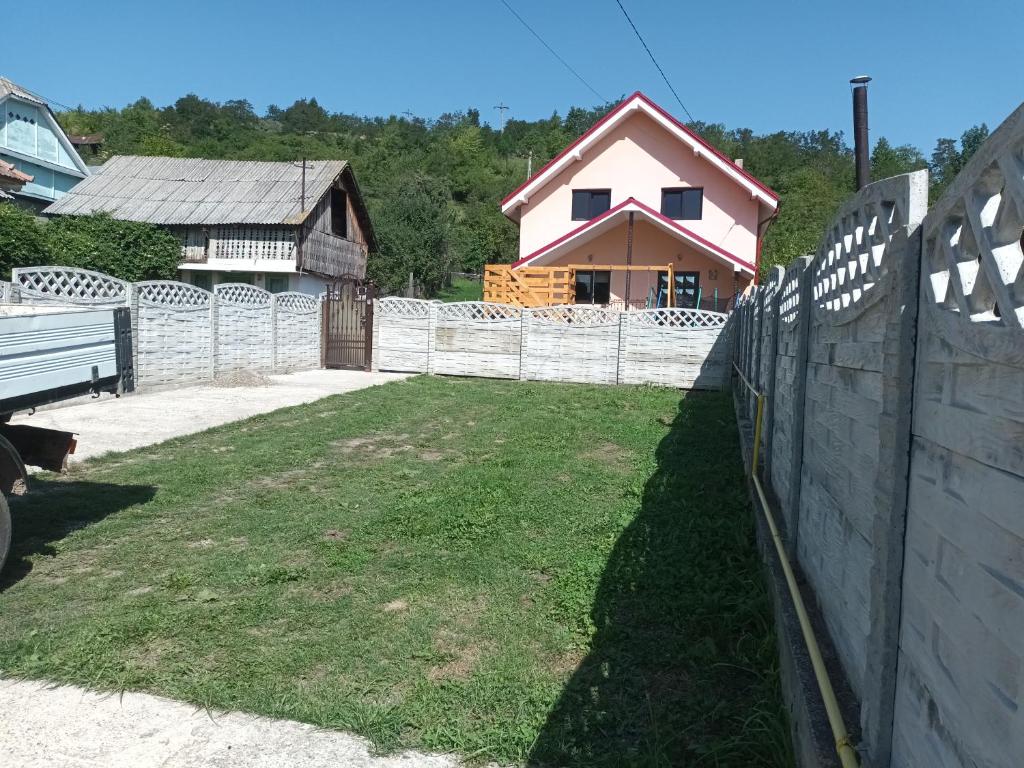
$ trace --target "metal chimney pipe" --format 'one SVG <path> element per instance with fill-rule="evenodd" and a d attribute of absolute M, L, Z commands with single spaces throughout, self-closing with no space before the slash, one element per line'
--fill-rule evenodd
<path fill-rule="evenodd" d="M 867 84 L 872 79 L 868 76 L 863 75 L 851 79 L 853 104 L 853 116 L 855 151 L 856 187 L 858 191 L 871 182 L 870 153 L 868 126 Z"/>

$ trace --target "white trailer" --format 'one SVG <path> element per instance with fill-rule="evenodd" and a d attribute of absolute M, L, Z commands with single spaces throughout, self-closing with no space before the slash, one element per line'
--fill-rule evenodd
<path fill-rule="evenodd" d="M 7 496 L 24 494 L 28 489 L 27 465 L 58 472 L 66 470 L 67 456 L 75 451 L 74 433 L 8 423 L 13 413 L 89 394 L 97 396 L 105 392 L 117 395 L 134 389 L 130 314 L 128 308 L 83 308 L 10 304 L 0 306 L 0 494 L 0 570 L 6 560 L 11 540 L 11 521 L 7 501 Z"/>

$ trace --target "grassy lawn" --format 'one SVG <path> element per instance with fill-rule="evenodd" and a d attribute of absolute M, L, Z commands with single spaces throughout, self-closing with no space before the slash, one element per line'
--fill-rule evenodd
<path fill-rule="evenodd" d="M 483 291 L 482 282 L 459 277 L 454 277 L 450 287 L 444 288 L 439 292 L 437 298 L 444 302 L 482 301 Z"/>
<path fill-rule="evenodd" d="M 420 377 L 313 403 L 86 464 L 68 476 L 36 479 L 34 493 L 13 503 L 16 545 L 0 591 L 0 674 L 72 682 L 109 690 L 141 689 L 215 708 L 239 709 L 358 732 L 386 751 L 404 746 L 458 752 L 475 760 L 576 766 L 669 765 L 780 766 L 792 764 L 777 679 L 770 603 L 762 582 L 729 396 L 644 388 L 595 387 Z"/>

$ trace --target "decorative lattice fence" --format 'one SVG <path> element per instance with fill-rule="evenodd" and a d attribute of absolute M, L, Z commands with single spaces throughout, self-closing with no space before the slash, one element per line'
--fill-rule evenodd
<path fill-rule="evenodd" d="M 428 333 L 431 321 L 430 307 L 432 302 L 396 297 L 386 297 L 376 301 L 373 318 L 373 365 L 379 370 L 410 372 L 426 372 L 428 368 Z"/>
<path fill-rule="evenodd" d="M 33 267 L 14 270 L 12 283 L 0 282 L 0 302 L 97 307 L 127 305 L 131 307 L 136 376 L 138 387 L 192 383 L 210 380 L 221 374 L 239 370 L 282 372 L 320 367 L 321 300 L 309 295 L 291 292 L 274 295 L 247 284 L 221 284 L 213 293 L 185 283 L 161 280 L 130 283 L 96 272 L 64 267 Z"/>
<path fill-rule="evenodd" d="M 373 369 L 534 380 L 611 384 L 622 383 L 720 389 L 728 384 L 731 357 L 727 314 L 688 309 L 671 309 L 629 312 L 579 305 L 522 309 L 508 305 L 480 302 L 445 304 L 410 299 L 386 298 L 375 303 Z"/>
<path fill-rule="evenodd" d="M 216 350 L 216 365 L 218 373 L 241 370 L 270 371 L 273 365 L 274 329 L 273 294 L 249 284 L 227 283 L 215 286 L 217 339 Z"/>
<path fill-rule="evenodd" d="M 296 292 L 288 292 L 275 295 L 274 324 L 274 368 L 277 372 L 314 368 L 320 366 L 321 348 L 321 327 L 322 315 L 320 303 L 316 297 Z"/>

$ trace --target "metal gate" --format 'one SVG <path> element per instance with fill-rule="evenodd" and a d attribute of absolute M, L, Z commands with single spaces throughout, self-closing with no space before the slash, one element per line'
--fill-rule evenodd
<path fill-rule="evenodd" d="M 355 280 L 341 280 L 328 287 L 323 304 L 322 345 L 324 367 L 369 370 L 371 363 L 372 335 L 373 287 L 372 283 Z"/>

